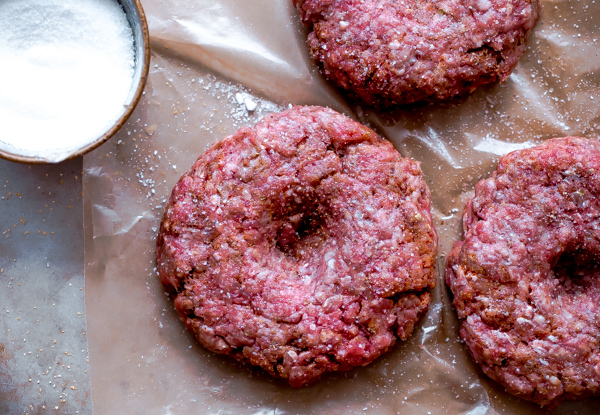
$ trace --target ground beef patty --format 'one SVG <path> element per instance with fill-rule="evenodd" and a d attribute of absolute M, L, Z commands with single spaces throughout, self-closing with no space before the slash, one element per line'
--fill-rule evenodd
<path fill-rule="evenodd" d="M 293 0 L 304 23 L 312 29 L 308 37 L 310 52 L 326 77 L 342 88 L 350 91 L 367 104 L 404 104 L 419 101 L 436 101 L 471 92 L 483 84 L 506 79 L 524 51 L 526 38 L 538 17 L 538 0 L 476 0 L 472 1 L 454 0 L 427 1 L 367 0 Z"/>
<path fill-rule="evenodd" d="M 401 157 L 391 144 L 360 124 L 329 109 L 318 107 L 298 107 L 266 117 L 253 128 L 244 128 L 212 146 L 176 184 L 168 204 L 157 241 L 157 261 L 160 278 L 165 287 L 176 294 L 175 306 L 184 322 L 204 347 L 259 367 L 297 387 L 311 383 L 325 373 L 365 365 L 390 349 L 397 339 L 407 339 L 430 303 L 429 288 L 434 287 L 437 240 L 430 213 L 430 195 L 417 163 Z"/>
<path fill-rule="evenodd" d="M 454 295 L 454 305 L 462 322 L 460 331 L 472 356 L 488 376 L 504 385 L 509 392 L 542 405 L 553 406 L 562 401 L 600 394 L 600 243 L 600 145 L 598 141 L 574 137 L 551 139 L 534 148 L 511 153 L 501 158 L 496 173 L 476 185 L 474 198 L 467 203 L 463 217 L 464 241 L 457 242 L 447 260 L 446 281 Z"/>

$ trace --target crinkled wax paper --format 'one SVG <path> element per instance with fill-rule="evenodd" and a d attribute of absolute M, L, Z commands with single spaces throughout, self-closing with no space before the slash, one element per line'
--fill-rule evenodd
<path fill-rule="evenodd" d="M 150 24 L 152 51 L 151 71 L 145 94 L 128 124 L 112 140 L 84 158 L 86 305 L 94 413 L 99 414 L 413 414 L 491 414 L 546 413 L 542 408 L 508 395 L 501 386 L 487 379 L 469 357 L 457 333 L 457 320 L 442 278 L 446 254 L 459 235 L 461 208 L 478 180 L 489 175 L 501 154 L 533 145 L 553 136 L 576 135 L 598 136 L 600 76 L 599 37 L 600 5 L 594 1 L 542 1 L 542 17 L 529 40 L 527 52 L 507 82 L 484 87 L 469 97 L 438 105 L 418 106 L 386 112 L 374 111 L 348 102 L 321 77 L 307 53 L 305 33 L 290 0 L 220 1 L 144 0 L 143 4 Z M 184 328 L 157 279 L 154 258 L 155 236 L 172 186 L 211 143 L 291 104 L 314 104 L 330 106 L 368 124 L 391 141 L 401 153 L 420 161 L 433 196 L 433 210 L 440 239 L 439 280 L 430 310 L 412 337 L 369 366 L 328 376 L 314 386 L 295 390 L 231 359 L 206 352 Z M 560 405 L 556 413 L 591 414 L 600 404 L 598 398 Z"/>

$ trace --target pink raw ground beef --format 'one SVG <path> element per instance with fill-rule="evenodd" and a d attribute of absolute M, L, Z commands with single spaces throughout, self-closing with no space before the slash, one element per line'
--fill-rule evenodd
<path fill-rule="evenodd" d="M 525 50 L 525 41 L 539 15 L 539 0 L 441 0 L 437 1 L 357 0 L 293 0 L 304 23 L 312 29 L 307 39 L 311 55 L 320 66 L 325 77 L 366 103 L 382 105 L 412 103 L 418 101 L 436 101 L 471 92 L 481 85 L 507 78 Z"/>
<path fill-rule="evenodd" d="M 454 305 L 462 322 L 460 331 L 474 359 L 488 376 L 504 385 L 510 393 L 543 405 L 554 406 L 563 400 L 571 400 L 600 394 L 600 230 L 600 142 L 571 136 L 549 140 L 534 148 L 511 153 L 501 158 L 496 172 L 490 178 L 477 183 L 474 198 L 467 203 L 463 219 L 464 240 L 457 242 L 448 258 L 445 280 L 454 294 Z"/>
<path fill-rule="evenodd" d="M 369 129 L 332 110 L 318 107 L 298 107 L 266 117 L 254 127 L 243 129 L 212 146 L 176 184 L 167 207 L 157 241 L 157 261 L 160 278 L 165 287 L 175 295 L 174 305 L 188 328 L 206 348 L 258 367 L 296 387 L 318 380 L 322 374 L 365 365 L 390 349 L 398 339 L 407 339 L 431 302 L 428 290 L 436 285 L 435 264 L 437 240 L 430 213 L 430 195 L 417 163 L 401 157 L 392 145 Z"/>

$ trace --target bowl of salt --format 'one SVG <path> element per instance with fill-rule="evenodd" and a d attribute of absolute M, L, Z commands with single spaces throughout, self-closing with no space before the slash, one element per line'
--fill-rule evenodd
<path fill-rule="evenodd" d="M 22 163 L 55 163 L 82 155 L 100 145 L 116 133 L 128 119 L 141 97 L 147 79 L 150 57 L 149 37 L 146 19 L 139 0 L 1 0 L 0 8 L 0 157 Z"/>

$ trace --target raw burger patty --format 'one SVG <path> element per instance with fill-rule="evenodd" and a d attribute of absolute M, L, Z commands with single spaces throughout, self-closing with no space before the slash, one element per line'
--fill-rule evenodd
<path fill-rule="evenodd" d="M 266 117 L 253 128 L 244 128 L 212 146 L 175 185 L 157 239 L 157 261 L 160 278 L 165 287 L 175 295 L 174 303 L 182 320 L 204 347 L 258 367 L 296 387 L 314 382 L 325 373 L 365 365 L 390 349 L 397 339 L 407 339 L 431 302 L 428 290 L 436 285 L 435 264 L 437 240 L 430 213 L 430 195 L 417 163 L 401 157 L 391 144 L 367 128 L 334 111 L 319 107 L 297 107 Z"/>
<path fill-rule="evenodd" d="M 484 84 L 507 78 L 525 50 L 525 41 L 539 15 L 539 0 L 475 0 L 471 1 L 453 0 L 428 1 L 366 0 L 293 0 L 304 23 L 312 29 L 307 39 L 311 55 L 320 66 L 325 77 L 366 103 L 383 105 L 412 103 L 418 101 L 438 101 L 469 92 Z"/>
<path fill-rule="evenodd" d="M 454 294 L 454 305 L 462 322 L 460 331 L 472 356 L 488 376 L 504 385 L 510 393 L 543 405 L 554 406 L 563 400 L 572 400 L 600 394 L 600 247 L 600 147 L 599 141 L 575 137 L 551 139 L 534 148 L 511 153 L 501 158 L 497 170 L 487 179 L 477 183 L 474 198 L 467 203 L 463 218 L 464 240 L 456 243 L 448 258 L 445 280 Z"/>

